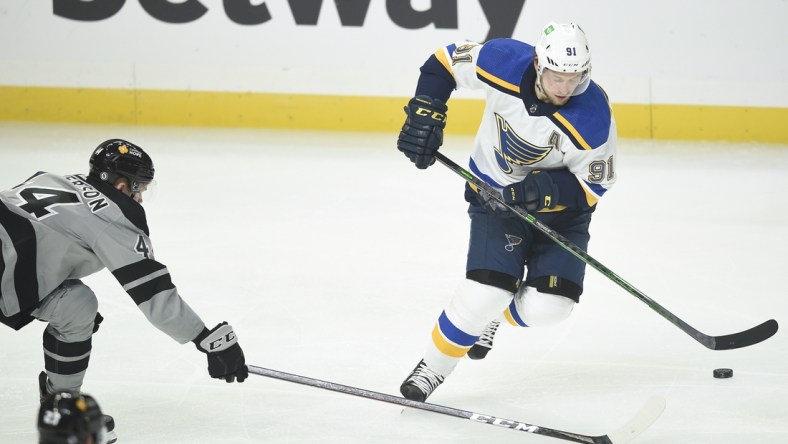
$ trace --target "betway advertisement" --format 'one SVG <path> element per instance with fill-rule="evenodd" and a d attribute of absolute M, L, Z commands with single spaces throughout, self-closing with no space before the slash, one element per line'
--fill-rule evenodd
<path fill-rule="evenodd" d="M 587 33 L 593 53 L 593 77 L 608 90 L 613 102 L 764 106 L 785 106 L 788 102 L 788 59 L 781 57 L 788 34 L 783 22 L 788 15 L 788 3 L 782 0 L 737 1 L 729 0 L 595 0 L 179 0 L 0 0 L 0 85 L 161 90 L 315 94 L 386 97 L 406 97 L 412 94 L 421 64 L 437 47 L 463 40 L 480 41 L 507 36 L 533 43 L 541 26 L 550 21 L 576 21 Z"/>

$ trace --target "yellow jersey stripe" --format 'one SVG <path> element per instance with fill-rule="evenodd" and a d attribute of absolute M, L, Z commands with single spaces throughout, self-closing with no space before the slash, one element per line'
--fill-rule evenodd
<path fill-rule="evenodd" d="M 586 196 L 586 200 L 589 206 L 593 206 L 598 202 L 599 198 L 589 191 L 586 187 L 582 187 L 584 192 Z"/>
<path fill-rule="evenodd" d="M 452 76 L 454 79 L 454 74 L 452 69 L 451 64 L 447 57 L 446 50 L 442 48 L 437 50 L 434 54 L 437 59 Z M 455 80 L 456 82 L 456 77 Z"/>
<path fill-rule="evenodd" d="M 499 78 L 487 72 L 481 68 L 477 66 L 476 69 L 477 74 L 483 77 L 489 81 L 495 84 L 518 94 L 520 93 L 520 87 Z"/>
<path fill-rule="evenodd" d="M 558 113 L 556 112 L 553 116 L 562 123 L 565 127 L 578 141 L 581 145 L 583 149 L 587 150 L 591 150 L 593 149 L 583 138 L 577 131 L 571 123 Z"/>

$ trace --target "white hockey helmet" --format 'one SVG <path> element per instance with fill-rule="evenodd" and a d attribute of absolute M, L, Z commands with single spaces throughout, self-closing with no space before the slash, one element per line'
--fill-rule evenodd
<path fill-rule="evenodd" d="M 567 24 L 558 24 L 553 21 L 544 26 L 535 47 L 537 63 L 537 73 L 539 77 L 546 68 L 556 72 L 577 73 L 582 73 L 581 81 L 572 94 L 574 96 L 581 94 L 586 90 L 590 82 L 591 66 L 591 51 L 584 32 L 574 21 Z"/>

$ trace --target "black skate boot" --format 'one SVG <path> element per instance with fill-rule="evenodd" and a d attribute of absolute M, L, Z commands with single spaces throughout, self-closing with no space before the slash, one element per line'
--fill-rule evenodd
<path fill-rule="evenodd" d="M 484 359 L 493 346 L 493 339 L 500 324 L 500 321 L 492 321 L 487 326 L 482 334 L 473 346 L 468 351 L 467 355 L 470 359 L 477 360 Z"/>
<path fill-rule="evenodd" d="M 400 392 L 405 398 L 410 400 L 424 402 L 429 395 L 444 381 L 444 377 L 430 369 L 422 359 L 403 383 L 400 388 Z"/>
<path fill-rule="evenodd" d="M 114 430 L 115 426 L 114 419 L 111 415 L 103 415 L 104 425 L 107 431 L 105 436 L 107 444 L 111 444 L 117 442 L 117 437 Z M 42 371 L 39 375 L 39 386 L 40 402 L 42 405 L 48 393 L 48 380 L 46 372 Z"/>

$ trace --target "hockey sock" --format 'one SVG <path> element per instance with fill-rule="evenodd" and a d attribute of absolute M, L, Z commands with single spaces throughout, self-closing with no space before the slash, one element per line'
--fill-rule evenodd
<path fill-rule="evenodd" d="M 448 375 L 476 341 L 490 321 L 496 318 L 512 300 L 513 294 L 504 290 L 470 280 L 465 280 L 459 287 L 452 300 L 441 314 L 432 332 L 432 336 L 424 357 L 425 362 L 431 369 L 444 376 Z"/>
<path fill-rule="evenodd" d="M 80 391 L 81 386 L 88 366 L 92 345 L 91 337 L 83 341 L 69 343 L 61 341 L 45 329 L 43 336 L 43 344 L 45 367 L 49 381 L 47 389 Z"/>

